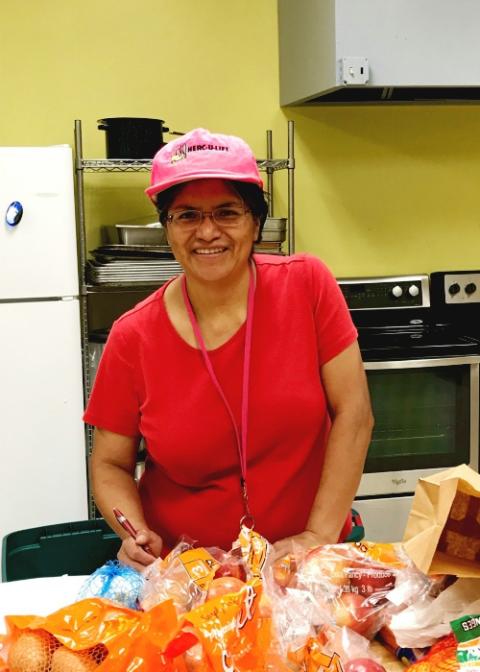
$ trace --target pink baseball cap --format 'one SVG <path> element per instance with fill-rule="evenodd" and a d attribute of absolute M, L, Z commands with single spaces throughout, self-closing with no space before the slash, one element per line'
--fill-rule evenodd
<path fill-rule="evenodd" d="M 249 146 L 239 137 L 227 135 L 210 133 L 207 129 L 197 128 L 163 146 L 153 158 L 150 185 L 144 192 L 154 201 L 156 194 L 178 184 L 194 180 L 206 178 L 215 178 L 253 183 L 263 189 L 263 182 L 259 173 L 255 158 Z"/>

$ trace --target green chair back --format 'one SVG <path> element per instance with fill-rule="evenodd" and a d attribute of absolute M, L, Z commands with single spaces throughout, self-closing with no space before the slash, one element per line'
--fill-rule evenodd
<path fill-rule="evenodd" d="M 110 528 L 103 518 L 38 527 L 13 532 L 3 537 L 2 550 L 2 582 L 41 577 L 58 576 L 65 574 L 74 575 L 89 575 L 108 560 L 115 559 L 121 543 L 120 539 Z"/>

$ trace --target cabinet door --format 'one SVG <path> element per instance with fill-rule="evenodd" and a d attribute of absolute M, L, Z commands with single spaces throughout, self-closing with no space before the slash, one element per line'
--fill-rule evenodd
<path fill-rule="evenodd" d="M 0 299 L 72 296 L 78 295 L 78 275 L 73 178 L 72 152 L 68 146 L 50 147 L 0 147 Z M 14 224 L 14 212 L 22 212 L 18 223 Z"/>
<path fill-rule="evenodd" d="M 85 438 L 82 420 L 83 398 L 81 367 L 80 326 L 78 300 L 0 303 L 0 461 L 1 467 L 0 498 L 0 538 L 12 531 L 43 525 L 87 519 L 88 507 Z"/>

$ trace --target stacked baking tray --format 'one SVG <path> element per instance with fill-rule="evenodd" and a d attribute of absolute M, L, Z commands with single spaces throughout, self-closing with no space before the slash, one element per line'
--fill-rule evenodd
<path fill-rule="evenodd" d="M 282 243 L 278 242 L 261 242 L 254 245 L 254 253 L 273 254 L 283 254 L 282 247 Z"/>
<path fill-rule="evenodd" d="M 165 246 L 129 245 L 116 244 L 99 247 L 91 252 L 93 258 L 87 262 L 87 282 L 95 285 L 152 284 L 158 285 L 181 272 L 181 265 L 174 259 L 169 247 Z"/>
<path fill-rule="evenodd" d="M 147 246 L 135 245 L 106 245 L 91 252 L 93 258 L 87 262 L 87 282 L 96 285 L 121 285 L 125 284 L 134 285 L 158 284 L 166 281 L 174 275 L 181 273 L 182 269 L 180 265 L 173 257 L 172 252 L 161 252 L 157 249 L 147 249 Z M 119 247 L 125 248 L 120 251 Z"/>
<path fill-rule="evenodd" d="M 123 285 L 159 285 L 182 271 L 181 267 L 174 258 L 170 248 L 167 243 L 164 228 L 157 222 L 152 222 L 144 225 L 138 224 L 142 219 L 138 218 L 135 224 L 128 222 L 107 228 L 106 233 L 109 240 L 120 241 L 111 244 L 107 244 L 97 248 L 91 252 L 92 258 L 86 265 L 87 282 L 96 285 L 114 286 Z"/>
<path fill-rule="evenodd" d="M 282 244 L 286 238 L 286 218 L 279 218 L 267 217 L 262 232 L 261 243 L 257 243 L 255 246 L 255 252 L 282 254 Z"/>

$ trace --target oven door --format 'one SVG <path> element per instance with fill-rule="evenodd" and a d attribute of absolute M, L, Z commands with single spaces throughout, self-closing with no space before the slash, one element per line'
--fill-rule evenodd
<path fill-rule="evenodd" d="M 363 523 L 365 531 L 365 538 L 369 541 L 384 543 L 402 541 L 407 522 L 413 501 L 413 495 L 356 499 L 352 507 L 360 513 Z"/>
<path fill-rule="evenodd" d="M 478 472 L 479 429 L 479 356 L 463 356 L 445 358 L 376 362 L 366 362 L 365 366 L 375 420 L 375 425 L 360 486 L 356 496 L 371 497 L 377 495 L 390 496 L 414 492 L 417 479 L 465 462 Z"/>

